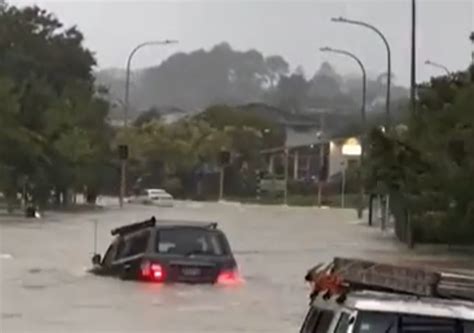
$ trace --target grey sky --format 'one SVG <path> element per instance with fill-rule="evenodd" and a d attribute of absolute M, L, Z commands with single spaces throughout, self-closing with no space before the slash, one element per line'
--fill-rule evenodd
<path fill-rule="evenodd" d="M 376 34 L 364 28 L 329 22 L 332 16 L 343 16 L 372 23 L 385 33 L 392 47 L 394 72 L 398 83 L 407 84 L 409 80 L 410 18 L 410 0 L 371 0 L 255 1 L 233 1 L 229 0 L 215 1 L 118 1 L 109 0 L 45 1 L 9 0 L 13 4 L 37 4 L 55 13 L 67 25 L 76 24 L 85 35 L 87 46 L 96 52 L 100 68 L 111 67 L 123 67 L 129 51 L 138 43 L 152 39 L 178 39 L 180 44 L 165 48 L 151 47 L 143 50 L 134 58 L 133 67 L 154 66 L 175 51 L 189 51 L 199 48 L 209 48 L 219 42 L 228 41 L 233 48 L 241 50 L 255 48 L 267 55 L 280 54 L 288 60 L 293 68 L 301 64 L 307 73 L 312 74 L 322 61 L 329 60 L 343 73 L 357 73 L 357 67 L 351 60 L 328 54 L 321 54 L 317 49 L 326 45 L 351 51 L 360 56 L 371 74 L 377 74 L 386 71 L 386 54 L 382 42 Z M 471 45 L 468 39 L 469 32 L 474 30 L 474 0 L 418 0 L 418 81 L 427 79 L 433 75 L 441 74 L 441 70 L 423 65 L 426 58 L 441 63 L 453 71 L 466 68 L 470 61 Z"/>

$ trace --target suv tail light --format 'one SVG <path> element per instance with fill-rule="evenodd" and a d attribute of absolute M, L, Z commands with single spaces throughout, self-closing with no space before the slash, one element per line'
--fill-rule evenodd
<path fill-rule="evenodd" d="M 141 274 L 143 278 L 154 281 L 159 282 L 163 282 L 165 278 L 165 272 L 162 265 L 161 265 L 157 263 L 151 263 L 150 261 L 146 261 L 142 263 L 141 268 Z"/>
<path fill-rule="evenodd" d="M 242 282 L 238 273 L 237 269 L 225 269 L 227 270 L 222 270 L 219 274 L 216 280 L 217 284 L 226 285 L 233 285 L 238 284 Z"/>

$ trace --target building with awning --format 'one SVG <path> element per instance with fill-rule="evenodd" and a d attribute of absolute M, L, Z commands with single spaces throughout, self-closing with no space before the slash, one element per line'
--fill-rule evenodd
<path fill-rule="evenodd" d="M 349 164 L 358 162 L 361 151 L 360 140 L 355 137 L 331 137 L 329 133 L 323 133 L 318 126 L 309 126 L 303 127 L 286 126 L 286 140 L 284 146 L 267 149 L 260 152 L 264 155 L 267 163 L 267 170 L 269 174 L 284 174 L 285 153 L 288 158 L 288 178 L 295 180 L 326 180 L 342 172 Z"/>

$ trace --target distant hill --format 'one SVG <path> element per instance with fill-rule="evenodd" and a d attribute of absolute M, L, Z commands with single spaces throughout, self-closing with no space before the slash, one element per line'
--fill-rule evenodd
<path fill-rule="evenodd" d="M 208 50 L 201 49 L 188 53 L 177 53 L 172 55 L 158 66 L 148 68 L 133 72 L 130 89 L 131 117 L 136 118 L 141 110 L 148 110 L 153 107 L 172 106 L 194 114 L 213 104 L 226 104 L 234 106 L 250 104 L 266 104 L 281 109 L 285 113 L 302 115 L 308 111 L 325 109 L 333 112 L 356 116 L 360 113 L 361 90 L 360 77 L 349 76 L 345 77 L 337 73 L 329 63 L 325 63 L 307 80 L 300 67 L 294 72 L 290 72 L 288 62 L 282 57 L 278 55 L 263 56 L 258 50 L 239 51 L 234 49 L 227 43 L 221 43 Z M 96 72 L 96 83 L 108 88 L 111 100 L 123 101 L 125 74 L 124 70 L 113 68 Z M 384 107 L 385 81 L 378 79 L 368 79 L 368 111 L 376 111 Z M 406 88 L 394 85 L 392 89 L 393 101 L 406 98 L 409 92 Z M 121 115 L 119 109 L 114 114 Z"/>

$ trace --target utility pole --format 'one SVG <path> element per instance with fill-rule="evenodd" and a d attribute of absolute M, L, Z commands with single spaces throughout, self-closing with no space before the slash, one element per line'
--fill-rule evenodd
<path fill-rule="evenodd" d="M 288 171 L 289 167 L 288 166 L 288 162 L 289 154 L 287 146 L 285 142 L 284 153 L 284 205 L 287 205 L 288 203 Z"/>
<path fill-rule="evenodd" d="M 223 200 L 224 181 L 224 166 L 221 166 L 220 169 L 219 189 L 219 201 Z"/>
<path fill-rule="evenodd" d="M 320 128 L 318 138 L 320 142 L 319 143 L 319 164 L 318 185 L 318 193 L 317 197 L 318 205 L 320 208 L 322 205 L 322 199 L 323 183 L 323 179 L 322 175 L 324 166 L 324 145 L 323 140 L 322 140 L 324 136 L 325 124 L 324 114 L 322 111 L 320 114 Z"/>
<path fill-rule="evenodd" d="M 126 145 L 119 145 L 118 148 L 118 153 L 120 161 L 120 168 L 121 178 L 120 187 L 119 204 L 121 208 L 123 207 L 124 203 L 124 199 L 126 195 L 126 165 L 128 157 L 128 146 Z"/>
<path fill-rule="evenodd" d="M 342 164 L 342 175 L 341 194 L 341 208 L 345 208 L 345 199 L 346 181 L 346 174 L 347 162 L 345 159 L 344 162 Z"/>

